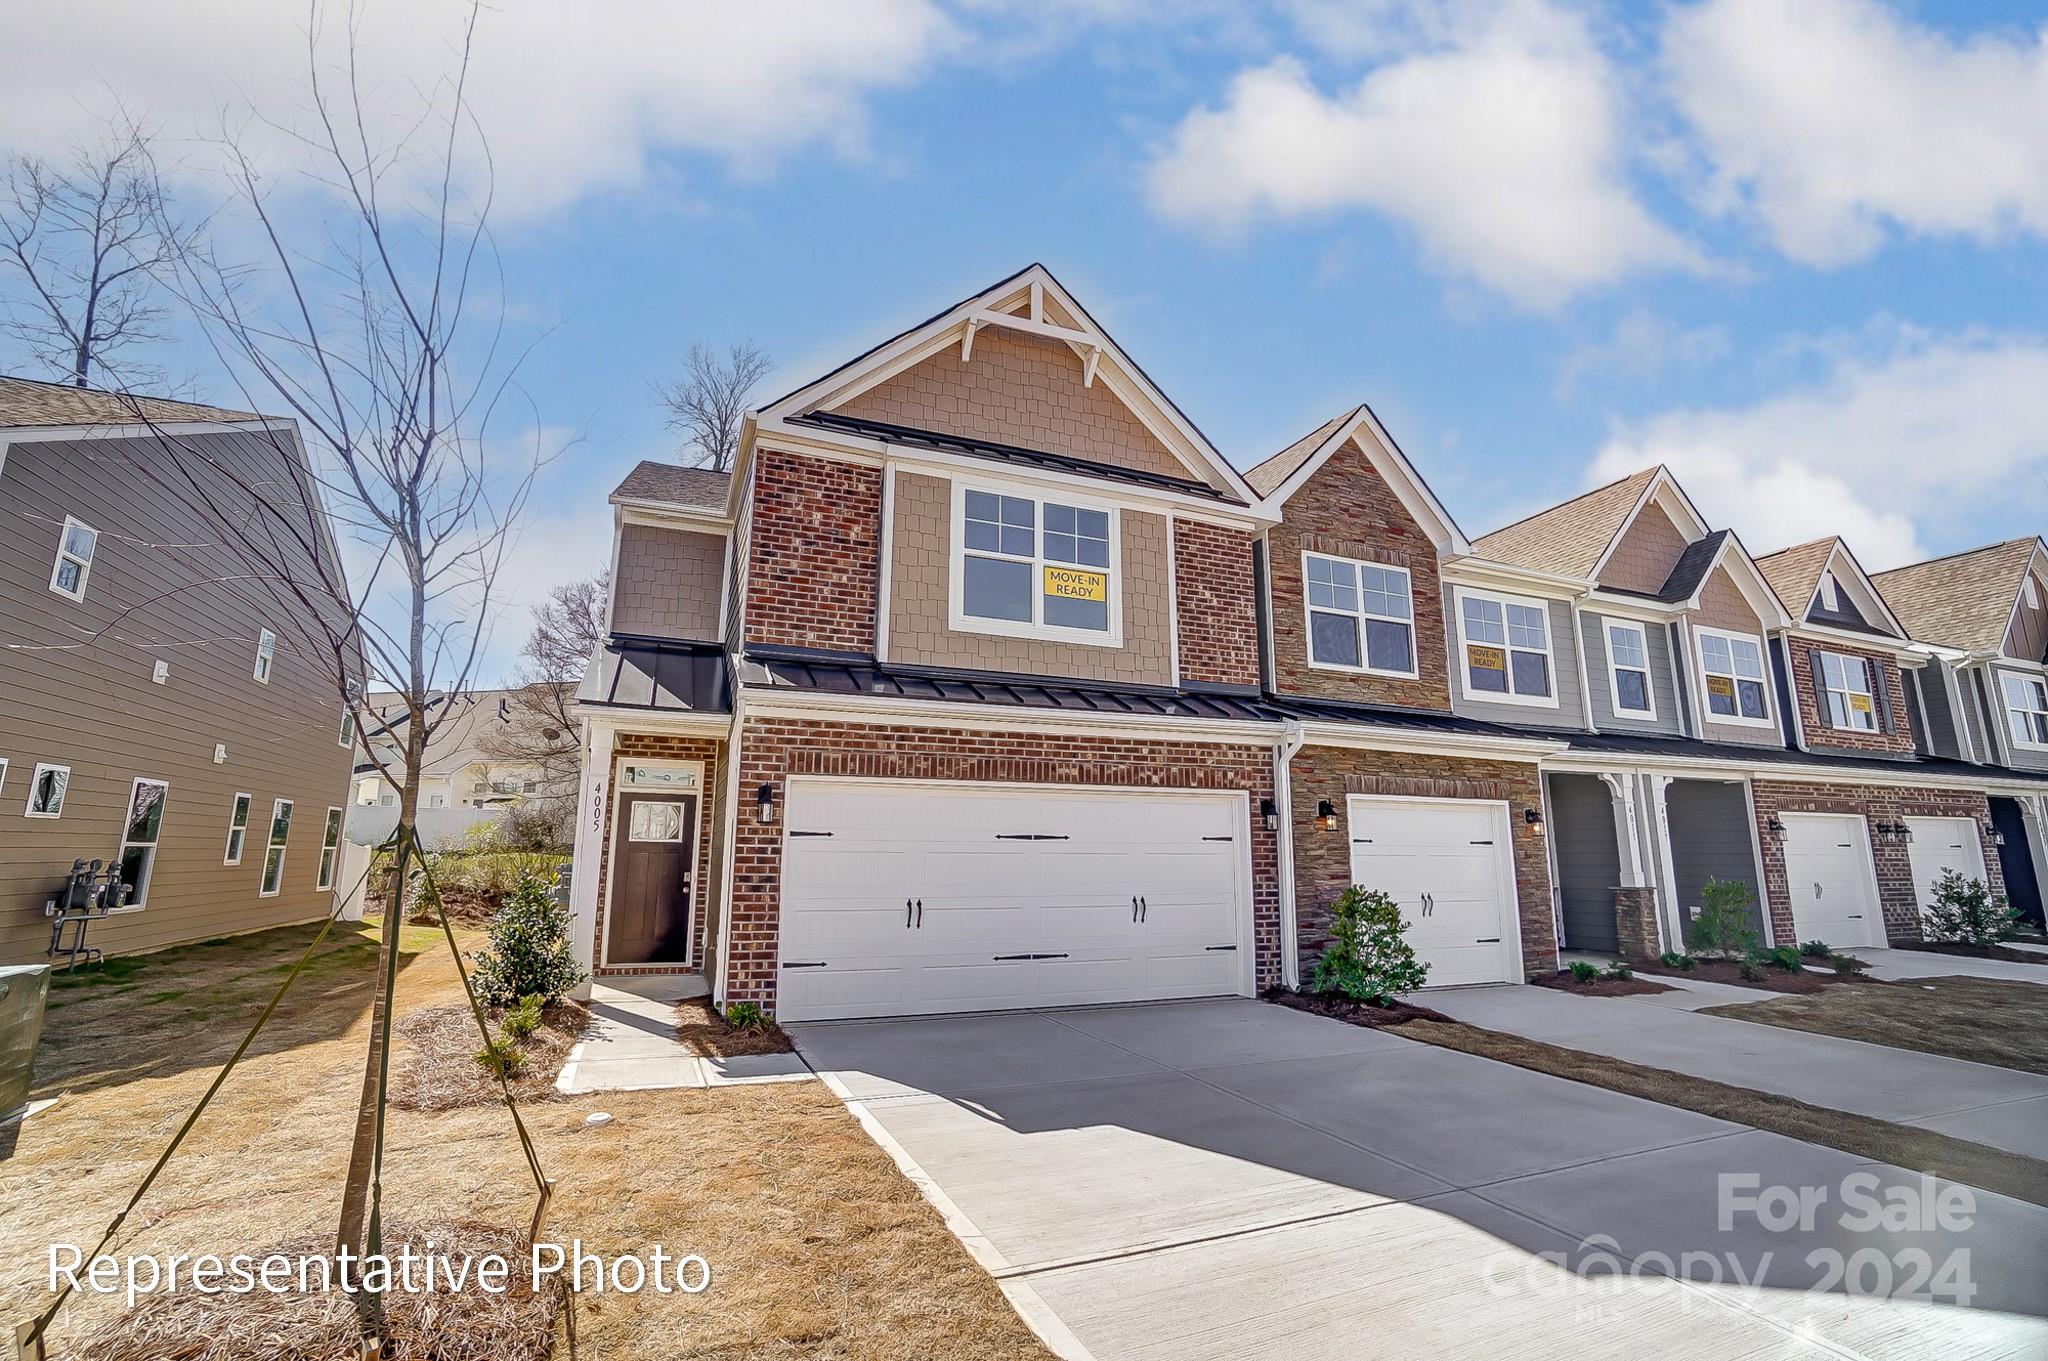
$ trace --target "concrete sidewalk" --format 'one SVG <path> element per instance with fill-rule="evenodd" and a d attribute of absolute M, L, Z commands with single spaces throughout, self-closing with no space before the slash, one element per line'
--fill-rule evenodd
<path fill-rule="evenodd" d="M 2048 986 L 2048 954 L 2037 964 L 1976 958 L 1917 950 L 1859 948 L 1849 951 L 1871 964 L 1868 976 L 1883 981 L 1962 976 L 2027 982 Z"/>
<path fill-rule="evenodd" d="M 591 1021 L 557 1077 L 557 1090 L 574 1096 L 593 1092 L 698 1088 L 754 1082 L 804 1080 L 814 1075 L 797 1054 L 778 1054 L 725 1058 L 698 1056 L 677 1039 L 676 1003 L 685 997 L 705 995 L 702 979 L 661 977 L 620 986 L 594 983 L 589 1003 Z"/>
<path fill-rule="evenodd" d="M 2036 1158 L 2048 1158 L 2048 1077 L 1696 1012 L 1665 1001 L 1678 994 L 1614 998 L 1582 997 L 1539 986 L 1437 989 L 1421 1000 L 1462 1022 L 1571 1048 L 1948 1134 Z M 1744 1001 L 1769 1000 L 1752 989 Z"/>

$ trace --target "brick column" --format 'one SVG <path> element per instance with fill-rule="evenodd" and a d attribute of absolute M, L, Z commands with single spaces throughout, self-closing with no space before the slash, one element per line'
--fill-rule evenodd
<path fill-rule="evenodd" d="M 1619 952 L 1625 959 L 1654 960 L 1661 952 L 1657 920 L 1657 904 L 1656 891 L 1652 886 L 1618 887 L 1614 890 Z"/>

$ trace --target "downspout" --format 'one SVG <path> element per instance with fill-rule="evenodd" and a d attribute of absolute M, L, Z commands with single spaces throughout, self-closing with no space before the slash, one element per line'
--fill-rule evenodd
<path fill-rule="evenodd" d="M 720 926 L 717 947 L 717 973 L 713 990 L 713 1002 L 722 1010 L 726 999 L 731 955 L 732 906 L 735 895 L 733 877 L 736 850 L 735 846 L 739 807 L 739 785 L 742 750 L 741 737 L 744 702 L 744 691 L 735 683 L 733 687 L 733 714 L 727 738 L 727 768 L 721 878 Z"/>
<path fill-rule="evenodd" d="M 1571 598 L 1568 603 L 1580 683 L 1582 717 L 1585 730 L 1590 733 L 1600 732 L 1595 721 L 1586 656 L 1586 641 L 1580 611 L 1581 594 Z M 1606 644 L 1603 636 L 1603 651 Z"/>
<path fill-rule="evenodd" d="M 1283 936 L 1282 947 L 1283 984 L 1293 990 L 1300 987 L 1300 965 L 1298 949 L 1298 922 L 1295 886 L 1290 766 L 1293 757 L 1306 742 L 1300 720 L 1284 719 L 1282 740 L 1274 747 L 1275 804 L 1278 816 L 1278 867 Z"/>

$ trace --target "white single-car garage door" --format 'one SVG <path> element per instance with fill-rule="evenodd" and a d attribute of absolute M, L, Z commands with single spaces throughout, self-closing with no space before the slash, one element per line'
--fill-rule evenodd
<path fill-rule="evenodd" d="M 1507 811 L 1503 805 L 1482 801 L 1389 799 L 1354 795 L 1347 802 L 1353 883 L 1390 893 L 1400 906 L 1418 957 L 1430 965 L 1427 982 L 1431 986 L 1511 981 L 1521 977 L 1514 869 Z"/>
<path fill-rule="evenodd" d="M 1821 940 L 1833 947 L 1884 946 L 1886 941 L 1865 820 L 1857 815 L 1786 813 L 1781 815 L 1786 829 L 1782 843 L 1793 919 L 1799 941 Z"/>
<path fill-rule="evenodd" d="M 1252 987 L 1247 798 L 1241 793 L 1011 788 L 802 779 L 791 781 L 784 840 L 778 1014 L 789 1020 L 886 1016 L 1251 993 Z"/>
<path fill-rule="evenodd" d="M 1974 819 L 1963 817 L 1907 817 L 1902 820 L 1910 831 L 1909 854 L 1918 906 L 1923 914 L 1934 901 L 1934 888 L 1943 872 L 1952 870 L 1967 879 L 1984 879 L 1986 875 L 1978 825 Z"/>

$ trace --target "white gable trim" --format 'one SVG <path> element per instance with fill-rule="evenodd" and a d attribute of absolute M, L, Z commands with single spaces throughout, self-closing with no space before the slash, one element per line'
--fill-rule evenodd
<path fill-rule="evenodd" d="M 1240 474 L 1155 385 L 1042 265 L 1034 265 L 967 299 L 758 411 L 763 420 L 780 420 L 817 409 L 832 409 L 954 344 L 971 360 L 974 332 L 990 325 L 1065 341 L 1082 361 L 1084 384 L 1100 382 L 1199 479 L 1216 481 L 1253 505 L 1259 499 Z M 1071 327 L 1045 319 L 1048 299 L 1077 323 Z M 1021 303 L 1026 308 L 1021 315 L 1012 313 Z"/>
<path fill-rule="evenodd" d="M 1686 604 L 1686 609 L 1695 610 L 1700 607 L 1705 591 L 1715 572 L 1731 562 L 1741 565 L 1742 571 L 1729 571 L 1730 578 L 1759 619 L 1766 631 L 1791 627 L 1794 621 L 1735 534 L 1731 532 L 1726 538 Z"/>
<path fill-rule="evenodd" d="M 1276 512 L 1315 475 L 1336 451 L 1361 430 L 1371 437 L 1358 441 L 1377 471 L 1411 515 L 1428 530 L 1439 552 L 1451 556 L 1469 556 L 1473 551 L 1470 542 L 1367 405 L 1361 404 L 1340 422 L 1301 466 L 1262 502 Z"/>
<path fill-rule="evenodd" d="M 1656 474 L 1644 488 L 1637 501 L 1617 527 L 1587 575 L 1589 579 L 1597 580 L 1629 530 L 1645 508 L 1654 502 L 1670 516 L 1690 543 L 1706 535 L 1712 529 L 1667 469 L 1660 465 Z"/>
<path fill-rule="evenodd" d="M 1894 631 L 1902 641 L 1908 636 L 1905 628 L 1892 612 L 1869 576 L 1862 568 L 1843 540 L 1837 538 L 1821 573 L 1822 578 L 1833 574 L 1839 590 L 1846 589 L 1852 594 L 1859 609 L 1868 617 L 1874 614 L 1877 620 Z M 1801 606 L 1800 618 L 1802 622 L 1814 603 L 1811 595 Z M 1818 592 L 1820 579 L 1816 578 L 1814 593 Z M 1846 573 L 1837 569 L 1838 563 L 1847 568 Z"/>

